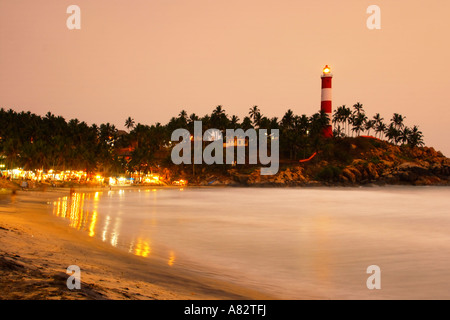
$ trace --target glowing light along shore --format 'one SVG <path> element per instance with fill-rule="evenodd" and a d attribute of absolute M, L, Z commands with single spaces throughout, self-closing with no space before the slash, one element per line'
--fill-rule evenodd
<path fill-rule="evenodd" d="M 1 171 L 2 177 L 13 180 L 29 180 L 33 181 L 42 182 L 48 181 L 49 182 L 56 181 L 60 182 L 69 181 L 75 181 L 80 182 L 92 180 L 85 171 L 68 170 L 64 171 L 48 170 L 49 171 L 37 170 L 24 170 L 21 168 L 14 168 L 16 169 L 3 170 Z M 104 178 L 98 175 L 93 178 L 99 181 Z"/>
<path fill-rule="evenodd" d="M 39 183 L 71 182 L 80 183 L 92 183 L 101 185 L 106 184 L 111 186 L 142 185 L 164 185 L 171 184 L 179 186 L 183 186 L 188 184 L 187 180 L 164 181 L 158 174 L 129 173 L 129 177 L 122 176 L 114 177 L 113 176 L 105 177 L 100 174 L 90 174 L 85 171 L 70 170 L 60 171 L 54 170 L 52 169 L 47 171 L 39 170 L 24 170 L 21 168 L 14 168 L 16 169 L 1 170 L 1 176 L 6 179 L 13 180 L 31 181 Z"/>

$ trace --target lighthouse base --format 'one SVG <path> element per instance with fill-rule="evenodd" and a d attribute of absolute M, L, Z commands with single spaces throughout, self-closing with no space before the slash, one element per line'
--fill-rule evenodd
<path fill-rule="evenodd" d="M 334 137 L 333 136 L 332 126 L 330 125 L 328 126 L 326 126 L 323 130 L 323 136 L 326 138 Z"/>

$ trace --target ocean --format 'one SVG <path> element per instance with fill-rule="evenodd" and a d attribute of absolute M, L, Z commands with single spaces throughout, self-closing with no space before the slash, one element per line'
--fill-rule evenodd
<path fill-rule="evenodd" d="M 50 204 L 52 214 L 65 219 L 70 226 L 122 250 L 141 257 L 161 261 L 169 268 L 189 271 L 261 291 L 281 299 L 450 299 L 450 187 L 421 187 L 390 186 L 386 187 L 332 188 L 319 187 L 315 188 L 152 188 L 144 189 L 126 188 L 87 193 L 78 193 L 63 197 Z M 380 271 L 377 279 L 380 289 L 369 289 L 366 282 L 372 274 L 367 272 L 368 266 L 378 266 Z"/>

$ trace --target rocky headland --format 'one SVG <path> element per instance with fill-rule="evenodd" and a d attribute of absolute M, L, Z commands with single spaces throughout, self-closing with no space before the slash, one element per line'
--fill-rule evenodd
<path fill-rule="evenodd" d="M 196 176 L 181 170 L 177 175 L 187 179 L 190 185 L 215 186 L 347 186 L 370 185 L 450 185 L 450 160 L 440 152 L 431 147 L 419 147 L 397 146 L 384 141 L 359 138 L 350 138 L 340 143 L 336 144 L 326 150 L 319 151 L 317 156 L 307 162 L 281 162 L 279 172 L 275 175 L 261 175 L 258 167 L 244 169 L 237 167 L 229 169 L 225 172 L 211 172 L 205 168 Z"/>

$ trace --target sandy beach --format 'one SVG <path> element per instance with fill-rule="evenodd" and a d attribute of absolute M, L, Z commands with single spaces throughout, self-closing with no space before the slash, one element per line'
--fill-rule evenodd
<path fill-rule="evenodd" d="M 4 194 L 0 196 L 0 299 L 138 299 L 184 300 L 189 299 L 273 299 L 269 296 L 231 284 L 203 277 L 185 270 L 168 269 L 162 260 L 139 257 L 117 249 L 97 239 L 88 237 L 81 232 L 69 227 L 65 221 L 49 214 L 47 204 L 61 196 L 70 194 L 68 189 L 42 191 L 17 191 L 16 195 Z M 66 270 L 69 265 L 78 265 L 81 269 L 81 290 L 69 290 L 66 285 L 67 277 Z"/>

